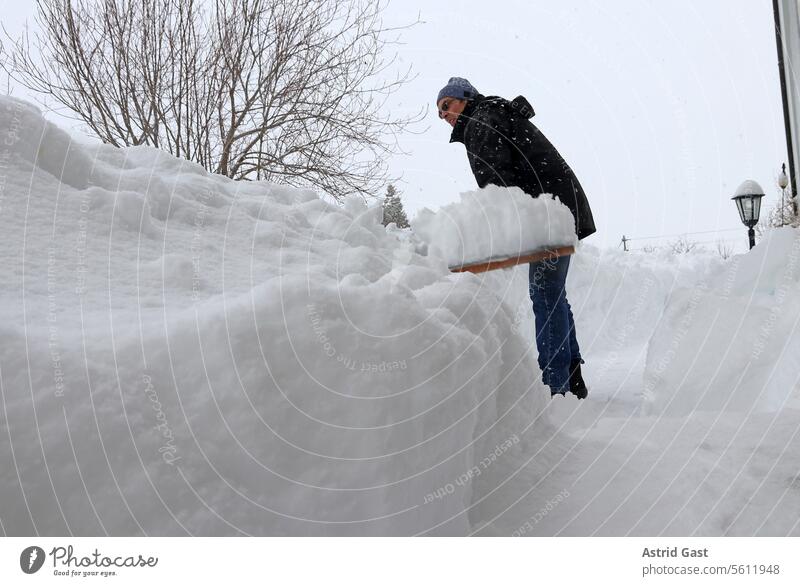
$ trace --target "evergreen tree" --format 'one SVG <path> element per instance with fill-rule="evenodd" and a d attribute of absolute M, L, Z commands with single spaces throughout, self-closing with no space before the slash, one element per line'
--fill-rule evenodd
<path fill-rule="evenodd" d="M 410 225 L 406 214 L 398 191 L 392 184 L 389 183 L 383 205 L 383 225 L 385 226 L 392 222 L 396 224 L 398 228 L 408 228 Z"/>

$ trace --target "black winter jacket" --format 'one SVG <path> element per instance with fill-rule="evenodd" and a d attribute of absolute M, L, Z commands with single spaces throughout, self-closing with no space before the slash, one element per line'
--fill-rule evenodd
<path fill-rule="evenodd" d="M 582 239 L 597 231 L 587 198 L 575 174 L 556 149 L 537 127 L 529 120 L 535 113 L 526 98 L 519 96 L 510 102 L 500 97 L 479 95 L 469 101 L 457 120 L 451 135 L 450 142 L 462 142 L 466 148 L 470 165 L 479 187 L 484 187 L 488 184 L 503 186 L 517 186 L 534 198 L 543 193 L 552 193 L 570 209 L 575 219 L 577 237 Z"/>

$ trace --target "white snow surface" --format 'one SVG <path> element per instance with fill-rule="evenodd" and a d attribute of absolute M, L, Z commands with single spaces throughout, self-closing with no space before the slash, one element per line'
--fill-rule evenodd
<path fill-rule="evenodd" d="M 4 442 L 0 454 L 0 521 L 7 534 L 366 534 L 467 533 L 469 505 L 476 496 L 470 478 L 455 481 L 501 443 L 520 449 L 497 424 L 499 416 L 531 420 L 546 400 L 534 356 L 512 328 L 513 313 L 477 276 L 451 274 L 441 259 L 421 257 L 381 225 L 380 209 L 351 198 L 343 207 L 323 202 L 315 193 L 258 182 L 234 182 L 155 149 L 78 145 L 26 103 L 5 97 L 0 102 L 2 181 L 0 292 L 0 364 Z"/>
<path fill-rule="evenodd" d="M 556 426 L 554 433 L 521 460 L 509 459 L 496 467 L 497 477 L 479 477 L 485 497 L 472 508 L 473 535 L 551 536 L 630 535 L 800 535 L 800 364 L 800 296 L 797 289 L 800 270 L 800 230 L 785 228 L 769 232 L 751 252 L 725 260 L 705 249 L 677 255 L 664 251 L 637 253 L 598 249 L 582 243 L 572 259 L 567 288 L 584 360 L 583 372 L 590 389 L 587 401 L 553 399 L 542 414 Z M 520 307 L 516 322 L 528 340 L 533 335 L 526 296 L 527 265 L 491 273 L 496 290 L 508 290 L 507 303 Z"/>
<path fill-rule="evenodd" d="M 504 187 L 489 185 L 482 189 L 462 193 L 459 201 L 444 206 L 436 212 L 424 208 L 417 213 L 411 223 L 414 233 L 427 244 L 428 254 L 445 258 L 449 266 L 456 266 L 498 257 L 505 257 L 550 247 L 574 246 L 577 242 L 574 226 L 574 219 L 569 209 L 551 194 L 542 194 L 536 198 L 532 198 L 517 187 Z"/>
<path fill-rule="evenodd" d="M 550 398 L 537 367 L 526 265 L 479 275 L 449 273 L 448 260 L 496 254 L 498 240 L 473 224 L 463 244 L 452 246 L 455 228 L 436 246 L 437 229 L 445 233 L 456 208 L 424 215 L 417 234 L 380 225 L 380 209 L 350 198 L 338 207 L 311 192 L 258 182 L 233 182 L 156 149 L 77 145 L 26 102 L 0 97 L 0 434 L 0 528 L 6 535 L 800 535 L 800 461 L 798 385 L 800 239 L 793 228 L 772 231 L 749 253 L 725 261 L 702 249 L 685 255 L 599 250 L 582 241 L 572 259 L 567 283 L 590 391 L 588 400 Z M 465 198 L 491 208 L 497 198 L 524 201 L 512 191 L 489 188 Z M 508 233 L 527 235 L 521 214 L 511 215 Z M 543 216 L 554 219 L 569 211 L 552 201 Z M 429 242 L 429 255 L 418 254 L 418 238 Z"/>
<path fill-rule="evenodd" d="M 735 193 L 734 197 L 745 195 L 763 194 L 765 193 L 763 189 L 757 181 L 751 180 L 745 180 L 740 184 Z"/>
<path fill-rule="evenodd" d="M 646 378 L 643 392 L 648 412 L 656 414 L 685 415 L 696 412 L 774 413 L 786 407 L 800 410 L 800 331 L 800 231 L 788 226 L 770 231 L 762 242 L 748 254 L 737 256 L 692 286 L 677 288 L 672 293 L 664 318 L 652 337 L 648 350 Z"/>

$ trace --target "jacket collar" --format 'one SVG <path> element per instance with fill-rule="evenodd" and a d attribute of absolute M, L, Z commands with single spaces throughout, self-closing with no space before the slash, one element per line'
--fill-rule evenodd
<path fill-rule="evenodd" d="M 459 142 L 463 143 L 463 137 L 465 128 L 472 116 L 477 105 L 486 98 L 483 95 L 479 94 L 474 98 L 468 101 L 464 109 L 459 116 L 453 128 L 449 142 Z"/>

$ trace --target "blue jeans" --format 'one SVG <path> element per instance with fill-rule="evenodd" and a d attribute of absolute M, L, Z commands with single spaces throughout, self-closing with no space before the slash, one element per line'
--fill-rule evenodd
<path fill-rule="evenodd" d="M 549 258 L 529 264 L 529 293 L 533 305 L 538 353 L 538 360 L 542 375 L 543 382 L 550 387 L 552 393 L 565 393 L 569 391 L 569 377 L 571 363 L 582 360 L 575 332 L 575 327 L 570 305 L 567 300 L 565 286 L 570 259 L 568 255 L 555 258 Z"/>

